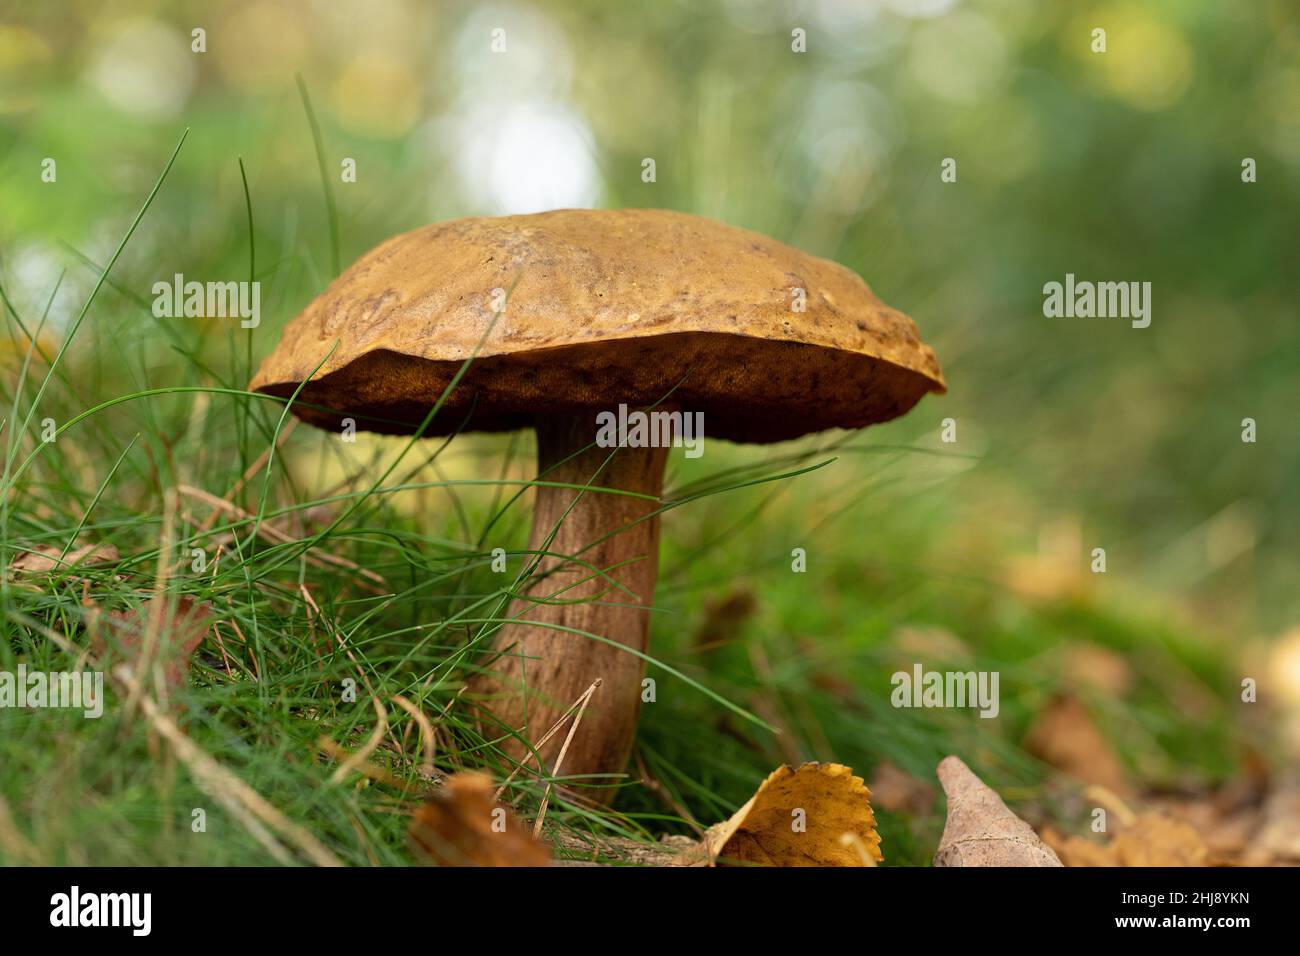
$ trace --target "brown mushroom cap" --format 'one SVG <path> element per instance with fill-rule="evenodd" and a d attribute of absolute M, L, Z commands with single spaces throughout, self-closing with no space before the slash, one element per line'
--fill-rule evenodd
<path fill-rule="evenodd" d="M 287 398 L 316 369 L 294 404 L 295 415 L 331 429 L 350 416 L 361 429 L 393 433 L 414 432 L 468 357 L 475 359 L 425 433 L 526 428 L 541 414 L 653 405 L 666 397 L 686 411 L 703 411 L 706 435 L 737 441 L 768 443 L 834 427 L 857 428 L 903 415 L 927 392 L 945 390 L 937 360 L 909 317 L 882 303 L 856 274 L 837 263 L 811 256 L 759 234 L 672 210 L 559 210 L 531 215 L 454 220 L 402 234 L 379 245 L 352 265 L 288 325 L 276 350 L 262 365 L 249 388 Z M 493 290 L 508 290 L 508 304 L 500 316 L 493 312 Z M 806 293 L 806 311 L 792 310 L 797 288 Z"/>

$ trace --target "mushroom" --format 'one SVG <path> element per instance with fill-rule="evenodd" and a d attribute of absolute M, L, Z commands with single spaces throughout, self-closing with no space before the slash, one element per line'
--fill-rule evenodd
<path fill-rule="evenodd" d="M 639 709 L 658 561 L 659 503 L 668 448 L 597 446 L 597 415 L 627 408 L 702 412 L 706 435 L 737 442 L 771 443 L 830 428 L 859 428 L 903 415 L 927 392 L 945 390 L 939 365 L 910 318 L 882 303 L 852 271 L 755 233 L 677 211 L 639 210 L 559 210 L 532 215 L 463 219 L 429 226 L 387 240 L 354 263 L 288 325 L 275 352 L 264 361 L 249 388 L 282 397 L 299 394 L 292 411 L 309 423 L 336 430 L 346 416 L 372 432 L 413 433 L 462 371 L 424 435 L 536 428 L 539 473 L 529 550 L 540 559 L 495 637 L 495 656 L 470 687 L 501 723 L 535 744 L 597 679 L 601 681 L 562 760 L 563 775 L 608 775 L 623 772 L 631 751 Z M 566 735 L 558 732 L 537 753 L 552 766 Z M 507 752 L 520 757 L 526 748 L 512 739 Z M 608 776 L 597 790 L 594 799 L 609 797 Z"/>

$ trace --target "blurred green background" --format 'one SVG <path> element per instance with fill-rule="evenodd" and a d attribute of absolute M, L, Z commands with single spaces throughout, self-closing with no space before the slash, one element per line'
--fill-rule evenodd
<path fill-rule="evenodd" d="M 279 327 L 331 276 L 321 178 L 293 76 L 302 73 L 319 115 L 338 215 L 343 265 L 390 234 L 444 218 L 578 205 L 663 207 L 692 211 L 765 232 L 857 269 L 885 300 L 911 313 L 941 358 L 952 392 L 926 402 L 895 431 L 903 438 L 937 436 L 940 418 L 958 419 L 958 447 L 980 463 L 949 487 L 954 524 L 976 523 L 1033 549 L 1042 524 L 1062 515 L 1079 524 L 1082 544 L 1107 547 L 1112 577 L 1169 590 L 1234 630 L 1277 627 L 1297 620 L 1300 362 L 1300 23 L 1294 4 L 944 2 L 436 4 L 384 3 L 109 3 L 7 4 L 0 39 L 0 232 L 5 285 L 18 304 L 38 315 L 62 267 L 70 271 L 50 314 L 55 326 L 72 318 L 94 276 L 64 245 L 102 262 L 184 126 L 193 129 L 170 180 L 114 277 L 143 297 L 154 279 L 180 273 L 235 278 L 246 273 L 247 238 L 237 156 L 243 156 L 255 202 L 266 321 L 253 337 L 258 357 L 270 350 Z M 1084 278 L 1153 282 L 1153 326 L 1139 331 L 1120 321 L 1043 318 L 1041 286 L 1070 272 Z M 164 335 L 138 318 L 127 327 L 140 368 L 163 380 Z M 1241 444 L 1241 418 L 1258 420 L 1259 443 Z M 1091 53 L 1091 28 L 1108 29 L 1108 52 Z M 41 159 L 57 159 L 58 184 L 40 182 Z M 958 182 L 940 183 L 942 158 L 957 159 Z M 807 30 L 808 54 L 791 53 L 792 28 Z M 207 54 L 190 53 L 192 28 L 206 29 Z M 339 182 L 340 161 L 357 160 L 357 183 Z M 1259 182 L 1241 183 L 1242 158 L 1256 159 Z M 505 28 L 507 53 L 490 53 L 491 30 Z M 642 158 L 656 159 L 657 182 L 641 182 Z M 101 325 L 120 301 L 96 309 Z"/>
<path fill-rule="evenodd" d="M 1149 660 L 1153 702 L 1126 756 L 1158 778 L 1231 772 L 1225 750 L 1205 745 L 1241 676 L 1237 655 L 1300 625 L 1300 57 L 1300 11 L 1286 0 L 1041 3 L 1028 0 L 823 0 L 626 3 L 132 2 L 5 3 L 0 3 L 0 284 L 24 322 L 48 312 L 48 341 L 57 347 L 185 127 L 191 130 L 174 168 L 70 347 L 66 366 L 83 403 L 146 388 L 219 383 L 240 387 L 283 327 L 333 276 L 331 204 L 342 266 L 395 232 L 452 217 L 578 206 L 675 208 L 761 231 L 857 270 L 884 300 L 910 314 L 937 353 L 951 389 L 900 420 L 853 438 L 830 467 L 786 486 L 748 489 L 718 507 L 683 508 L 666 519 L 657 650 L 744 700 L 767 680 L 791 693 L 767 718 L 799 729 L 774 755 L 896 761 L 921 774 L 952 747 L 952 735 L 984 732 L 969 716 L 896 714 L 872 679 L 919 655 L 963 654 L 925 637 L 953 635 L 1003 670 L 1005 738 L 1012 741 L 1066 666 L 1047 651 L 1076 636 L 1135 655 L 1180 633 L 1193 649 L 1180 655 L 1220 699 L 1191 714 L 1159 687 L 1169 663 Z M 662 776 L 717 813 L 743 799 L 753 771 L 725 770 L 736 729 L 699 704 L 647 709 L 644 745 Z M 264 322 L 250 335 L 225 321 L 154 320 L 146 305 L 159 278 L 246 279 L 250 250 L 240 157 L 251 194 Z M 1152 323 L 1043 317 L 1043 284 L 1077 278 L 1153 283 Z M 137 430 L 175 434 L 194 412 L 182 395 L 103 415 L 81 451 L 91 492 Z M 266 446 L 212 410 L 206 434 L 176 467 L 237 473 Z M 725 449 L 715 442 L 701 464 L 672 458 L 676 486 L 731 465 L 773 461 L 787 449 Z M 751 649 L 692 650 L 730 594 Z M 129 492 L 110 486 L 104 505 L 156 510 L 146 466 Z M 500 455 L 507 438 L 458 438 L 464 470 Z M 720 730 L 707 759 L 681 752 L 700 743 L 680 731 L 703 715 Z M 939 732 L 864 742 L 889 721 L 940 721 Z M 296 76 L 313 102 L 324 152 L 319 162 Z M 302 428 L 287 447 L 289 462 L 326 439 Z M 790 548 L 807 547 L 811 574 L 789 574 Z M 827 675 L 858 679 L 860 698 L 848 702 Z M 1107 549 L 1107 574 L 1088 572 L 1094 547 Z M 939 441 L 943 419 L 956 419 L 957 443 Z M 382 457 L 391 439 L 367 439 L 364 453 Z M 1240 440 L 1245 417 L 1257 420 L 1258 442 Z M 956 159 L 957 182 L 941 182 L 940 163 Z M 57 183 L 41 182 L 44 158 L 56 159 Z M 1258 182 L 1242 183 L 1242 159 L 1256 161 Z M 806 30 L 807 53 L 791 52 L 793 29 Z M 1170 742 L 1182 719 L 1194 723 L 1181 747 Z M 1091 51 L 1095 27 L 1107 30 L 1107 52 Z M 205 30 L 206 53 L 191 52 L 193 29 Z M 505 53 L 491 52 L 493 29 L 505 29 Z M 656 160 L 656 182 L 642 181 L 644 158 Z M 341 181 L 344 160 L 356 160 L 356 182 Z"/>

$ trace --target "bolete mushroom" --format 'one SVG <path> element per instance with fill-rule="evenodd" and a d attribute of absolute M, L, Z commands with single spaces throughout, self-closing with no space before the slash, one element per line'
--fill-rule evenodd
<path fill-rule="evenodd" d="M 535 428 L 541 485 L 537 485 L 529 552 L 542 558 L 495 638 L 496 662 L 471 685 L 497 718 L 535 743 L 597 678 L 602 679 L 560 768 L 564 775 L 619 774 L 629 758 L 641 701 L 644 660 L 647 642 L 657 574 L 658 506 L 668 448 L 597 446 L 597 415 L 625 406 L 701 412 L 707 436 L 739 442 L 775 442 L 834 427 L 855 429 L 905 414 L 925 393 L 945 389 L 938 362 L 909 317 L 883 304 L 854 272 L 755 233 L 679 212 L 655 210 L 559 210 L 534 215 L 463 219 L 429 226 L 387 240 L 354 263 L 288 325 L 277 349 L 263 364 L 249 387 L 286 398 L 302 385 L 292 411 L 310 424 L 337 429 L 345 416 L 372 432 L 413 433 L 471 356 L 472 360 L 424 434 Z M 538 753 L 552 763 L 566 735 L 559 732 Z"/>

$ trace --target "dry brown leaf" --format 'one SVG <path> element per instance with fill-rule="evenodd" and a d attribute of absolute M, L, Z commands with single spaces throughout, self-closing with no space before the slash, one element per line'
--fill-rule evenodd
<path fill-rule="evenodd" d="M 1263 821 L 1244 853 L 1248 862 L 1256 864 L 1278 862 L 1292 864 L 1300 863 L 1300 776 L 1291 776 L 1267 798 L 1263 810 Z"/>
<path fill-rule="evenodd" d="M 117 548 L 110 544 L 102 543 L 83 545 L 73 549 L 61 557 L 62 548 L 48 545 L 39 545 L 30 550 L 20 554 L 9 563 L 9 570 L 12 575 L 42 573 L 60 569 L 69 569 L 78 565 L 110 564 L 121 560 Z"/>
<path fill-rule="evenodd" d="M 552 855 L 546 846 L 532 837 L 527 827 L 494 800 L 492 780 L 482 773 L 462 772 L 451 775 L 414 814 L 410 831 L 413 840 L 432 862 L 441 866 L 525 867 L 550 865 Z"/>
<path fill-rule="evenodd" d="M 1212 796 L 1155 798 L 1151 802 L 1151 808 L 1192 826 L 1208 850 L 1207 865 L 1238 865 L 1247 862 L 1247 850 L 1260 827 L 1263 817 L 1260 806 L 1254 804 L 1246 805 L 1224 799 L 1224 792 L 1234 785 L 1230 784 Z"/>
<path fill-rule="evenodd" d="M 1064 836 L 1052 830 L 1050 840 L 1068 867 L 1186 867 L 1207 865 L 1208 849 L 1195 828 L 1186 822 L 1159 812 L 1149 811 L 1139 814 L 1132 824 L 1119 830 L 1109 843 L 1098 843 L 1076 836 Z"/>
<path fill-rule="evenodd" d="M 1080 700 L 1071 694 L 1059 694 L 1052 699 L 1036 718 L 1026 737 L 1026 748 L 1051 766 L 1083 782 L 1102 786 L 1116 793 L 1128 793 L 1129 786 L 1122 764 Z"/>
<path fill-rule="evenodd" d="M 1042 839 L 1057 855 L 1066 867 L 1112 867 L 1118 865 L 1110 845 L 1097 843 L 1077 836 L 1062 833 L 1051 826 L 1045 826 L 1042 832 Z"/>
<path fill-rule="evenodd" d="M 1207 865 L 1232 865 L 1238 863 L 1246 863 L 1254 846 L 1253 838 L 1260 831 L 1262 815 L 1258 809 L 1245 809 L 1223 818 L 1215 824 L 1198 825 L 1196 821 L 1186 821 L 1197 830 L 1206 845 L 1209 855 L 1207 859 Z M 1268 863 L 1274 859 L 1271 854 Z"/>
<path fill-rule="evenodd" d="M 155 596 L 136 609 L 114 611 L 109 614 L 107 627 L 93 628 L 92 650 L 107 661 L 125 662 L 137 669 L 143 651 L 152 616 L 161 601 L 161 621 L 150 663 L 162 666 L 166 688 L 173 691 L 185 684 L 193 654 L 208 634 L 214 621 L 211 607 L 184 595 L 173 601 L 165 596 Z"/>
<path fill-rule="evenodd" d="M 703 843 L 710 860 L 782 867 L 811 866 L 855 867 L 872 866 L 883 860 L 868 788 L 848 767 L 838 764 L 806 763 L 794 770 L 783 764 L 766 779 L 752 798 L 725 822 L 710 828 Z"/>
<path fill-rule="evenodd" d="M 870 787 L 874 805 L 890 812 L 904 812 L 919 816 L 927 814 L 933 806 L 936 796 L 935 790 L 931 785 L 899 768 L 891 762 L 886 761 L 877 766 L 871 780 Z"/>
<path fill-rule="evenodd" d="M 1140 814 L 1133 826 L 1124 828 L 1116 835 L 1113 845 L 1118 865 L 1130 867 L 1177 866 L 1181 867 L 1205 865 L 1208 854 L 1207 848 L 1193 827 L 1164 814 L 1150 812 Z"/>
<path fill-rule="evenodd" d="M 937 774 L 948 800 L 947 820 L 933 864 L 939 867 L 1041 866 L 1058 867 L 1063 865 L 1053 851 L 1039 839 L 1030 826 L 1010 811 L 996 793 L 988 787 L 957 757 L 949 756 L 939 763 Z"/>

